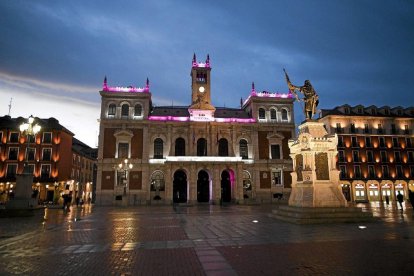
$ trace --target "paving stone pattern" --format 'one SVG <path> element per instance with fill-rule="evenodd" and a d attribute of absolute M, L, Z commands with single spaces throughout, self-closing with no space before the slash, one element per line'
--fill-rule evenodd
<path fill-rule="evenodd" d="M 393 205 L 367 204 L 359 206 L 374 213 L 378 221 L 363 224 L 353 223 L 310 225 L 296 225 L 275 220 L 267 215 L 278 205 L 246 206 L 210 206 L 176 207 L 168 206 L 125 208 L 85 206 L 66 213 L 59 209 L 51 209 L 30 218 L 0 218 L 0 275 L 211 275 L 414 275 L 414 226 L 412 209 L 407 206 L 402 212 Z"/>

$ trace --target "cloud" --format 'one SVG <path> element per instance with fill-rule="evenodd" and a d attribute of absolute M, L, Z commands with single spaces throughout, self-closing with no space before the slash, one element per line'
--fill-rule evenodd
<path fill-rule="evenodd" d="M 65 87 L 65 85 L 55 83 L 46 85 L 42 82 L 35 82 L 42 85 L 35 88 L 31 88 L 31 82 L 27 80 L 23 82 L 15 80 L 21 80 L 21 78 L 16 78 L 10 77 L 6 83 L 2 77 L 0 80 L 0 98 L 6 99 L 0 107 L 0 114 L 8 115 L 9 111 L 6 102 L 9 103 L 9 99 L 12 99 L 12 106 L 10 112 L 11 117 L 27 117 L 31 115 L 42 118 L 47 118 L 54 117 L 65 127 L 75 134 L 76 138 L 93 147 L 97 146 L 98 125 L 97 120 L 100 115 L 100 103 L 87 101 L 82 99 L 66 95 L 52 94 L 45 92 L 41 92 L 40 87 L 46 87 L 50 89 L 54 87 Z"/>

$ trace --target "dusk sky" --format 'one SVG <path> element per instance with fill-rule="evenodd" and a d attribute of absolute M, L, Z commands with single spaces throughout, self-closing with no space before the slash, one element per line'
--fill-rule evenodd
<path fill-rule="evenodd" d="M 291 81 L 296 85 L 303 85 L 304 80 L 309 79 L 319 95 L 320 103 L 319 108 L 333 108 L 341 104 L 414 107 L 414 92 L 412 86 L 414 76 L 414 1 L 407 0 L 383 1 L 350 0 L 346 1 L 315 0 L 311 1 L 286 0 L 190 1 L 184 0 L 138 1 L 45 1 L 1 0 L 0 8 L 0 117 L 9 114 L 9 100 L 13 97 L 10 115 L 14 117 L 32 115 L 43 118 L 55 117 L 64 126 L 76 134 L 76 138 L 94 147 L 97 143 L 98 125 L 97 120 L 100 115 L 100 89 L 105 75 L 110 86 L 145 86 L 145 78 L 149 78 L 154 105 L 189 105 L 191 100 L 191 85 L 190 72 L 193 52 L 201 62 L 210 54 L 211 66 L 212 101 L 215 106 L 239 107 L 241 98 L 245 99 L 249 94 L 253 80 L 257 91 L 288 92 L 282 68 L 288 71 Z M 305 118 L 296 102 L 296 119 L 298 123 Z"/>

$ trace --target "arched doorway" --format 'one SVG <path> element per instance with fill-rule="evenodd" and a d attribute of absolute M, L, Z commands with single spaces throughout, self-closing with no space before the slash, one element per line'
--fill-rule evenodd
<path fill-rule="evenodd" d="M 174 174 L 173 187 L 173 202 L 176 203 L 183 203 L 187 202 L 187 177 L 185 172 L 181 170 L 177 170 Z"/>
<path fill-rule="evenodd" d="M 198 173 L 197 188 L 197 201 L 200 202 L 209 202 L 210 197 L 209 180 L 209 176 L 207 172 L 203 170 L 202 170 Z"/>
<path fill-rule="evenodd" d="M 231 202 L 231 183 L 230 174 L 228 170 L 226 170 L 222 172 L 221 177 L 221 201 L 224 202 Z"/>

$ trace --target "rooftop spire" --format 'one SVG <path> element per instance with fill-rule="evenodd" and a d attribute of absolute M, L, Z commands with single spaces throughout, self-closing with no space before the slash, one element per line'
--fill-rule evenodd
<path fill-rule="evenodd" d="M 210 61 L 209 54 L 207 54 L 206 64 L 208 64 L 209 66 Z"/>
<path fill-rule="evenodd" d="M 104 77 L 103 88 L 106 89 L 107 89 L 107 77 L 106 76 Z"/>
<path fill-rule="evenodd" d="M 194 52 L 193 57 L 193 61 L 192 59 L 193 64 L 196 63 L 196 55 Z"/>
<path fill-rule="evenodd" d="M 252 84 L 252 92 L 255 91 L 255 85 L 253 81 Z"/>

